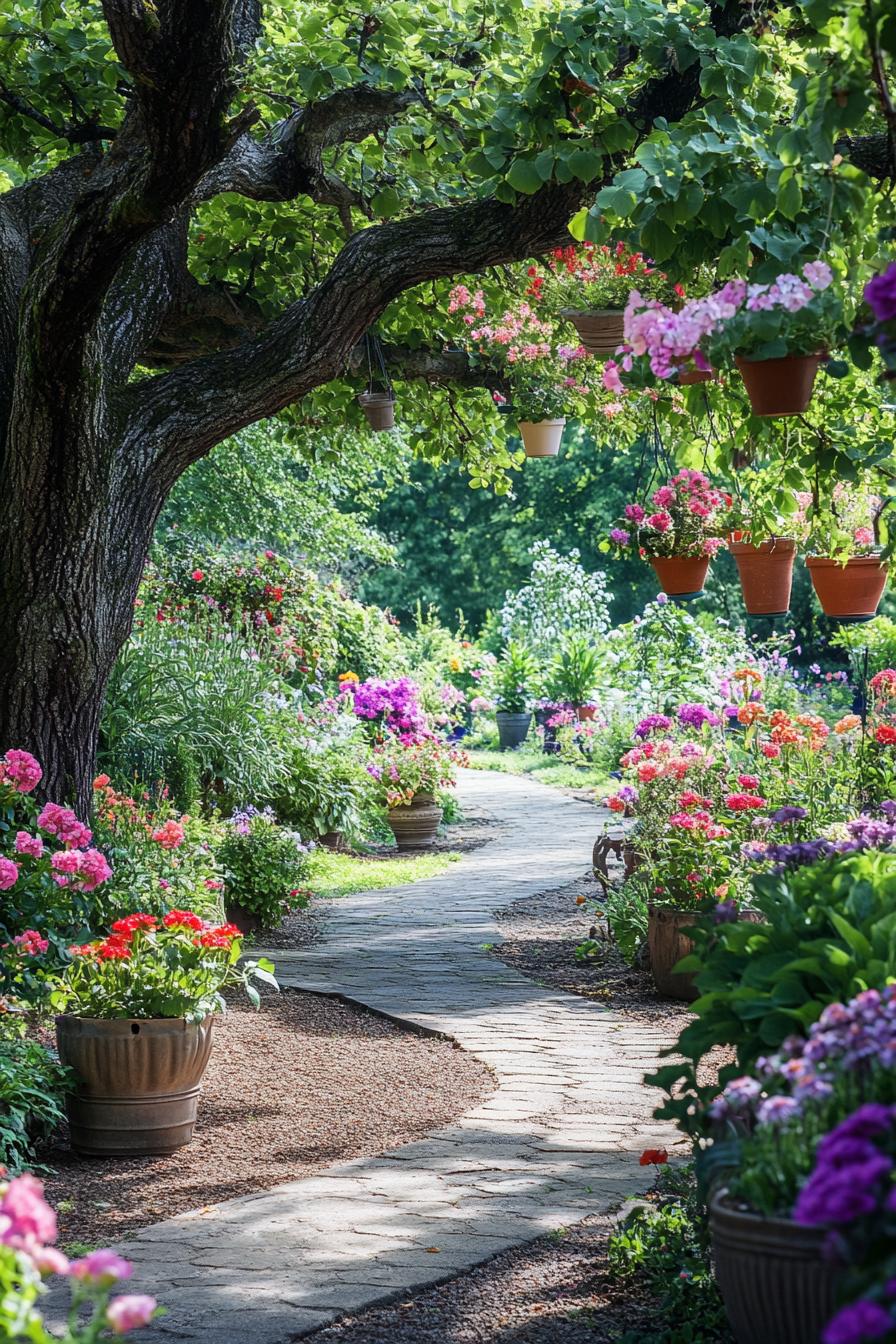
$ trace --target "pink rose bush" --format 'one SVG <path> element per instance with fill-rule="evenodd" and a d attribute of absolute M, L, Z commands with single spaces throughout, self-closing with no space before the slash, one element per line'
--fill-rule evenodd
<path fill-rule="evenodd" d="M 679 556 L 683 557 L 714 556 L 725 544 L 722 534 L 726 529 L 726 517 L 732 498 L 714 487 L 702 472 L 683 468 L 664 485 L 653 492 L 647 505 L 632 502 L 626 506 L 621 524 L 609 533 L 610 541 L 621 550 L 633 545 L 644 558 Z"/>
<path fill-rule="evenodd" d="M 52 1275 L 68 1278 L 72 1294 L 70 1323 L 63 1338 L 67 1344 L 97 1344 L 149 1325 L 158 1310 L 155 1299 L 146 1295 L 111 1295 L 116 1286 L 132 1277 L 132 1265 L 110 1249 L 95 1250 L 82 1258 L 71 1261 L 54 1245 L 57 1237 L 56 1214 L 44 1197 L 43 1184 L 28 1172 L 0 1184 L 0 1339 L 25 1338 L 49 1344 L 58 1337 L 47 1330 L 38 1311 L 45 1279 Z M 84 1308 L 88 1308 L 90 1317 L 75 1325 Z"/>

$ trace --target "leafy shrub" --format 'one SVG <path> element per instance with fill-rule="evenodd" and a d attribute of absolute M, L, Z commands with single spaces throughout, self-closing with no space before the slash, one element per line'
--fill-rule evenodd
<path fill-rule="evenodd" d="M 182 776 L 184 756 L 189 754 L 191 772 L 198 774 L 202 800 L 230 808 L 242 797 L 270 798 L 287 772 L 287 721 L 284 683 L 257 658 L 250 643 L 228 631 L 221 622 L 208 617 L 204 631 L 187 625 L 149 624 L 135 634 L 120 655 L 111 676 L 102 723 L 99 755 L 102 768 L 114 778 L 150 784 L 162 779 L 173 762 Z"/>
<path fill-rule="evenodd" d="M 537 657 L 546 662 L 554 654 L 558 640 L 567 635 L 578 634 L 593 642 L 610 629 L 609 605 L 611 598 L 603 571 L 588 574 L 581 565 L 579 552 L 574 549 L 566 557 L 555 551 L 547 540 L 535 542 L 532 548 L 533 561 L 530 580 L 516 592 L 507 595 L 501 613 L 501 629 L 504 641 L 523 643 Z"/>
<path fill-rule="evenodd" d="M 34 1142 L 46 1136 L 64 1119 L 63 1100 L 69 1080 L 69 1071 L 37 1041 L 20 1038 L 4 1038 L 0 1035 L 0 1164 L 14 1173 L 32 1161 Z"/>
<path fill-rule="evenodd" d="M 310 838 L 317 838 L 330 832 L 340 832 L 350 840 L 360 839 L 368 830 L 370 812 L 373 806 L 373 781 L 359 756 L 357 744 L 336 743 L 331 746 L 301 742 L 293 748 L 287 777 L 274 799 L 275 812 L 287 826 Z"/>
<path fill-rule="evenodd" d="M 615 1277 L 625 1280 L 637 1278 L 639 1288 L 660 1298 L 657 1330 L 649 1334 L 625 1335 L 619 1344 L 716 1344 L 730 1339 L 725 1312 L 711 1268 L 705 1213 L 699 1203 L 691 1169 L 672 1171 L 666 1168 L 663 1175 L 657 1207 L 638 1206 L 626 1218 L 621 1229 L 612 1236 L 609 1245 L 609 1264 Z"/>
<path fill-rule="evenodd" d="M 523 713 L 529 709 L 533 693 L 537 669 L 535 660 L 525 645 L 512 641 L 507 645 L 492 673 L 491 688 L 499 711 L 509 713 Z"/>
<path fill-rule="evenodd" d="M 587 636 L 572 633 L 563 640 L 550 666 L 546 680 L 546 694 L 555 701 L 580 706 L 588 703 L 595 693 L 602 663 L 602 655 Z"/>
<path fill-rule="evenodd" d="M 224 838 L 218 849 L 218 856 L 224 870 L 225 903 L 232 902 L 257 915 L 267 927 L 275 926 L 288 910 L 307 904 L 308 894 L 303 888 L 308 868 L 308 850 L 298 834 L 279 826 L 272 812 L 259 812 L 250 807 L 233 815 L 226 827 Z"/>
<path fill-rule="evenodd" d="M 720 1074 L 721 1083 L 750 1066 L 758 1057 L 778 1048 L 790 1035 L 805 1033 L 829 1003 L 846 1001 L 867 988 L 881 988 L 896 975 L 896 853 L 890 849 L 841 854 L 797 869 L 756 875 L 751 903 L 764 919 L 758 924 L 740 921 L 715 925 L 704 919 L 697 935 L 695 952 L 681 963 L 682 970 L 696 970 L 700 996 L 692 1006 L 697 1018 L 685 1028 L 672 1052 L 690 1061 L 684 1066 L 673 1064 L 659 1070 L 651 1080 L 674 1094 L 660 1113 L 691 1127 L 696 1113 L 695 1098 L 704 1105 L 716 1089 L 697 1086 L 697 1063 L 717 1045 L 734 1046 L 738 1064 L 725 1067 Z"/>

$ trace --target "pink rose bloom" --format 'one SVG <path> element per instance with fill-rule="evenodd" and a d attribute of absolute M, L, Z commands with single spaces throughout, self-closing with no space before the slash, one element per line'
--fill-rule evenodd
<path fill-rule="evenodd" d="M 62 850 L 53 854 L 51 858 L 51 865 L 54 873 L 69 876 L 76 876 L 80 870 L 81 856 L 76 850 Z"/>
<path fill-rule="evenodd" d="M 35 757 L 26 751 L 18 749 L 10 749 L 3 758 L 2 767 L 2 777 L 9 782 L 21 793 L 27 793 L 34 789 L 42 777 L 42 769 Z"/>
<path fill-rule="evenodd" d="M 91 1252 L 85 1257 L 71 1263 L 70 1270 L 71 1277 L 100 1286 L 108 1287 L 114 1283 L 129 1278 L 133 1271 L 132 1264 L 110 1249 L 101 1249 Z"/>
<path fill-rule="evenodd" d="M 668 513 L 661 511 L 646 518 L 646 525 L 652 529 L 659 532 L 664 532 L 668 531 L 671 525 L 671 519 Z"/>
<path fill-rule="evenodd" d="M 30 956 L 37 956 L 47 951 L 50 943 L 36 930 L 28 929 L 14 938 L 13 943 L 23 954 Z"/>
<path fill-rule="evenodd" d="M 130 1295 L 113 1298 L 108 1305 L 106 1313 L 106 1321 L 113 1333 L 121 1335 L 149 1324 L 158 1305 L 153 1297 L 145 1295 Z"/>
<path fill-rule="evenodd" d="M 88 845 L 92 837 L 92 833 L 89 828 L 80 822 L 72 810 L 51 802 L 46 804 L 37 819 L 37 826 L 48 833 L 57 836 L 69 848 L 79 848 Z"/>
<path fill-rule="evenodd" d="M 6 890 L 14 886 L 18 879 L 19 875 L 19 868 L 17 864 L 8 858 L 0 857 L 0 890 Z"/>
<path fill-rule="evenodd" d="M 28 1172 L 11 1179 L 0 1201 L 0 1243 L 27 1250 L 53 1242 L 57 1234 L 56 1214 L 43 1197 L 44 1184 Z"/>
<path fill-rule="evenodd" d="M 14 848 L 18 853 L 39 859 L 43 855 L 44 849 L 43 840 L 38 836 L 32 836 L 27 832 L 19 830 L 15 836 Z"/>
<path fill-rule="evenodd" d="M 173 820 L 169 820 L 152 833 L 152 839 L 164 849 L 173 850 L 179 847 L 185 841 L 185 830 L 181 824 Z"/>

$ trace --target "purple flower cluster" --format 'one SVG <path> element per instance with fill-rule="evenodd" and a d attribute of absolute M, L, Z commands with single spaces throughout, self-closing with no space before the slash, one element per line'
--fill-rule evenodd
<path fill-rule="evenodd" d="M 277 820 L 276 816 L 272 808 L 268 806 L 263 809 L 259 809 L 250 804 L 242 809 L 235 810 L 230 818 L 230 823 L 239 835 L 248 836 L 250 832 L 250 823 L 255 817 L 260 817 L 270 824 L 275 824 Z"/>
<path fill-rule="evenodd" d="M 896 1210 L 896 1192 L 887 1189 L 894 1164 L 891 1156 L 881 1150 L 880 1141 L 892 1141 L 896 1108 L 875 1103 L 866 1103 L 855 1111 L 823 1138 L 816 1149 L 815 1166 L 798 1195 L 793 1214 L 795 1222 L 810 1226 L 842 1226 L 873 1213 L 885 1202 L 889 1210 Z"/>
<path fill-rule="evenodd" d="M 828 1005 L 810 1029 L 807 1041 L 801 1048 L 801 1056 L 815 1065 L 824 1064 L 850 1070 L 876 1062 L 886 1069 L 892 1069 L 896 1063 L 896 985 L 888 985 L 881 991 L 870 989 L 862 992 L 845 1005 L 838 1003 Z"/>
<path fill-rule="evenodd" d="M 896 847 L 896 802 L 886 801 L 879 805 L 880 818 L 864 814 L 846 823 L 848 838 L 836 841 L 824 838 L 818 838 L 786 844 L 770 844 L 763 842 L 750 842 L 742 847 L 743 856 L 752 861 L 766 861 L 775 864 L 774 871 L 779 873 L 815 863 L 840 855 L 875 849 L 890 849 Z M 803 809 L 795 807 L 782 807 L 772 814 L 770 821 L 782 824 L 804 819 L 806 814 Z"/>
<path fill-rule="evenodd" d="M 890 1313 L 877 1302 L 862 1299 L 841 1309 L 828 1324 L 822 1336 L 822 1344 L 867 1344 L 871 1341 L 886 1338 L 896 1325 Z"/>
<path fill-rule="evenodd" d="M 634 730 L 634 737 L 644 739 L 656 732 L 669 730 L 672 726 L 672 720 L 664 714 L 656 713 L 647 716 L 638 723 Z"/>
<path fill-rule="evenodd" d="M 427 723 L 425 714 L 419 700 L 419 687 L 409 676 L 393 680 L 371 678 L 358 684 L 344 683 L 339 692 L 352 695 L 354 712 L 357 717 L 372 721 L 380 719 L 388 729 L 396 734 L 407 744 L 418 740 L 427 733 Z"/>
<path fill-rule="evenodd" d="M 702 703 L 683 703 L 678 708 L 677 715 L 679 722 L 682 726 L 689 726 L 699 729 L 705 724 L 715 727 L 719 726 L 721 722 L 720 717 Z"/>

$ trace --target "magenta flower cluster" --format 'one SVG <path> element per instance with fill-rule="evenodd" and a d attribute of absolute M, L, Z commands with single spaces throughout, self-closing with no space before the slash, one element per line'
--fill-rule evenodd
<path fill-rule="evenodd" d="M 343 682 L 339 694 L 352 696 L 354 712 L 357 717 L 370 721 L 381 721 L 388 730 L 396 735 L 406 744 L 418 741 L 427 734 L 428 727 L 425 713 L 419 701 L 420 688 L 410 677 L 391 680 L 372 678 L 356 684 Z"/>

